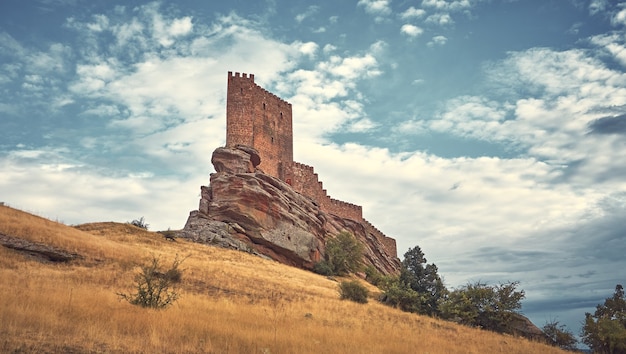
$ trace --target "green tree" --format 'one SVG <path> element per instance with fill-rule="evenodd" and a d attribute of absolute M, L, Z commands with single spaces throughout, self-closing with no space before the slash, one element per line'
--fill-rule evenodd
<path fill-rule="evenodd" d="M 521 307 L 521 300 L 526 297 L 524 290 L 516 291 L 519 282 L 513 282 L 505 283 L 493 286 L 489 286 L 484 283 L 476 282 L 450 292 L 449 296 L 440 305 L 442 317 L 449 320 L 472 326 L 478 326 L 490 330 L 503 333 L 511 333 L 513 329 L 509 326 Z"/>
<path fill-rule="evenodd" d="M 429 315 L 439 315 L 439 302 L 446 296 L 448 291 L 438 273 L 438 267 L 434 264 L 428 264 L 423 252 L 419 246 L 412 248 L 405 252 L 399 279 L 401 284 L 405 284 L 412 290 L 419 294 L 420 301 L 417 312 Z"/>
<path fill-rule="evenodd" d="M 343 231 L 335 237 L 328 240 L 326 246 L 325 259 L 317 264 L 314 269 L 318 273 L 326 275 L 345 275 L 360 270 L 362 262 L 364 245 L 348 232 Z"/>
<path fill-rule="evenodd" d="M 566 326 L 561 324 L 557 321 L 552 321 L 545 324 L 542 329 L 543 332 L 551 344 L 565 350 L 576 351 L 577 349 L 576 345 L 578 342 L 573 333 L 566 328 Z"/>
<path fill-rule="evenodd" d="M 405 253 L 401 266 L 400 274 L 396 277 L 386 278 L 380 282 L 380 286 L 383 291 L 382 302 L 408 312 L 412 312 L 434 316 L 439 315 L 439 304 L 448 292 L 442 280 L 438 274 L 438 270 L 435 264 L 428 264 L 420 247 L 411 248 Z"/>
<path fill-rule="evenodd" d="M 410 288 L 407 284 L 402 282 L 399 277 L 393 277 L 385 280 L 381 286 L 383 293 L 381 299 L 382 302 L 390 306 L 395 307 L 403 311 L 408 312 L 419 313 L 422 308 L 422 305 L 426 300 L 424 295 L 417 292 Z"/>
<path fill-rule="evenodd" d="M 622 354 L 626 353 L 626 299 L 622 285 L 618 284 L 612 297 L 606 299 L 603 305 L 597 305 L 595 314 L 586 313 L 581 335 L 582 337 L 582 342 L 589 346 L 595 353 L 610 354 Z"/>

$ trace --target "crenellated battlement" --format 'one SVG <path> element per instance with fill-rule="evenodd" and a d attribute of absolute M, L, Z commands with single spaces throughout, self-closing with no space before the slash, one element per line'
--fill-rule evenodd
<path fill-rule="evenodd" d="M 375 236 L 384 247 L 387 254 L 396 257 L 395 240 L 386 236 L 363 218 L 361 206 L 335 199 L 329 196 L 313 167 L 293 160 L 292 105 L 274 94 L 257 85 L 253 74 L 249 74 L 229 71 L 228 76 L 227 111 L 227 129 L 226 146 L 234 147 L 239 144 L 250 146 L 257 150 L 261 158 L 261 163 L 258 167 L 266 173 L 284 181 L 292 186 L 294 190 L 310 198 L 317 203 L 322 211 L 347 219 L 353 220 L 364 224 L 371 234 Z"/>
<path fill-rule="evenodd" d="M 245 73 L 241 73 L 241 76 L 239 72 L 235 72 L 235 73 L 229 71 L 228 73 L 229 77 L 237 78 L 248 79 L 248 77 L 253 83 L 254 81 L 254 74 L 250 74 L 249 78 L 248 76 L 249 75 Z"/>
<path fill-rule="evenodd" d="M 381 231 L 368 221 L 363 218 L 363 223 L 367 226 L 369 233 L 373 234 L 384 247 L 388 254 L 397 255 L 397 249 L 396 240 L 392 238 L 388 237 Z"/>
<path fill-rule="evenodd" d="M 254 74 L 250 74 L 235 72 L 235 73 L 228 71 L 229 79 L 229 83 L 231 80 L 245 80 L 250 83 L 254 85 L 254 89 L 262 92 L 265 97 L 268 97 L 269 100 L 277 102 L 288 107 L 292 107 L 291 103 L 281 98 L 275 94 L 263 88 L 254 82 L 254 78 L 255 78 Z"/>

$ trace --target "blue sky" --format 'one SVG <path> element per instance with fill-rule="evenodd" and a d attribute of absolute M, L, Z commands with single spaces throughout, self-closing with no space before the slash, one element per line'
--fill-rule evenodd
<path fill-rule="evenodd" d="M 623 221 L 626 208 L 626 2 L 595 0 L 458 0 L 256 1 L 187 1 L 2 0 L 0 10 L 0 201 L 69 224 L 111 220 L 123 222 L 144 216 L 153 230 L 182 228 L 189 211 L 198 208 L 199 186 L 208 184 L 211 152 L 225 143 L 225 98 L 227 71 L 253 73 L 257 83 L 293 104 L 295 160 L 315 167 L 331 197 L 363 205 L 365 217 L 398 242 L 399 254 L 418 244 L 451 288 L 479 280 L 493 283 L 519 280 L 527 295 L 523 310 L 539 327 L 555 318 L 577 333 L 585 313 L 611 295 L 616 284 L 625 282 L 626 226 Z"/>

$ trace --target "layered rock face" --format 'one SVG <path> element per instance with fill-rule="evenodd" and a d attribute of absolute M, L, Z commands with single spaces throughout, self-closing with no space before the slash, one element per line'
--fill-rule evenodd
<path fill-rule="evenodd" d="M 400 262 L 396 255 L 387 255 L 384 245 L 370 232 L 365 224 L 324 212 L 320 208 L 313 200 L 297 192 L 288 184 L 264 173 L 257 168 L 260 162 L 259 154 L 253 148 L 246 146 L 238 146 L 234 148 L 218 148 L 213 153 L 212 162 L 217 172 L 210 175 L 210 185 L 201 187 L 201 197 L 199 210 L 192 211 L 180 236 L 201 242 L 247 251 L 274 259 L 283 263 L 307 269 L 322 259 L 325 253 L 325 242 L 329 237 L 333 237 L 342 231 L 348 231 L 365 245 L 365 263 L 372 265 L 384 275 L 399 272 Z"/>

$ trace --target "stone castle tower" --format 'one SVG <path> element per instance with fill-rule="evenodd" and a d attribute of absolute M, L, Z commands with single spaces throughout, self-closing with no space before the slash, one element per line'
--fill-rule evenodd
<path fill-rule="evenodd" d="M 239 144 L 253 147 L 259 151 L 261 158 L 260 168 L 266 173 L 282 180 L 286 180 L 284 172 L 286 168 L 293 160 L 292 105 L 255 84 L 253 75 L 235 73 L 234 76 L 230 71 L 228 77 L 227 102 L 227 128 L 226 147 L 233 147 Z"/>
<path fill-rule="evenodd" d="M 298 192 L 314 200 L 323 211 L 348 219 L 356 221 L 365 225 L 369 233 L 381 241 L 385 248 L 386 253 L 397 257 L 396 240 L 388 237 L 363 218 L 361 206 L 334 199 L 329 196 L 313 167 L 293 161 L 293 142 L 292 105 L 254 83 L 254 74 L 236 73 L 228 72 L 227 105 L 227 123 L 226 146 L 233 147 L 240 144 L 250 146 L 256 149 L 259 153 L 261 160 L 259 167 L 265 173 L 284 181 L 289 184 Z"/>

